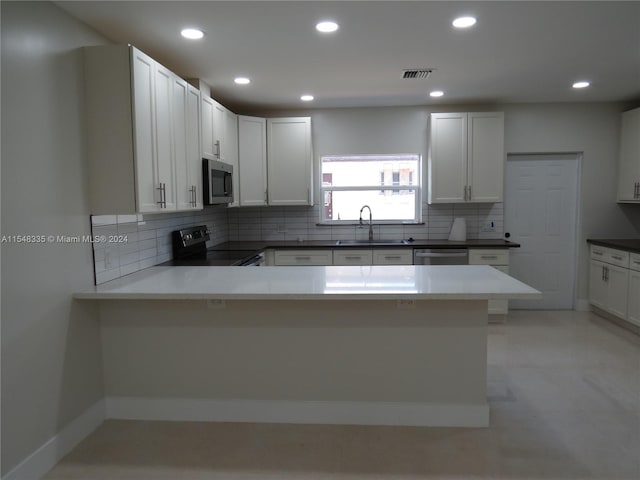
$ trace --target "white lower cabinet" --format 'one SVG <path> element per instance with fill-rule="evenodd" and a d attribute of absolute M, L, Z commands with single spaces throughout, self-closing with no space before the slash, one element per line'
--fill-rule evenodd
<path fill-rule="evenodd" d="M 279 266 L 328 266 L 333 264 L 333 259 L 332 250 L 328 249 L 315 250 L 305 249 L 296 249 L 292 250 L 276 250 L 274 253 L 274 265 Z"/>
<path fill-rule="evenodd" d="M 630 269 L 633 264 L 630 260 L 631 254 L 628 252 L 595 245 L 591 245 L 589 300 L 592 305 L 625 320 L 638 324 L 639 311 L 638 297 L 640 297 L 640 281 L 637 277 L 638 271 Z"/>
<path fill-rule="evenodd" d="M 632 254 L 630 259 L 629 282 L 627 313 L 627 320 L 639 326 L 640 326 L 640 254 Z"/>
<path fill-rule="evenodd" d="M 412 248 L 402 249 L 354 249 L 350 248 L 334 249 L 321 249 L 315 250 L 302 248 L 290 250 L 282 249 L 276 249 L 266 255 L 267 265 L 286 266 L 316 265 L 323 266 L 334 265 L 338 266 L 361 265 L 413 265 L 413 252 Z"/>
<path fill-rule="evenodd" d="M 413 249 L 373 249 L 373 265 L 413 265 Z"/>
<path fill-rule="evenodd" d="M 509 275 L 509 249 L 469 249 L 469 265 L 487 265 L 491 266 Z M 488 300 L 488 306 L 489 314 L 496 315 L 506 315 L 508 312 L 508 300 Z"/>
<path fill-rule="evenodd" d="M 342 250 L 333 250 L 333 265 L 373 265 L 373 254 L 371 250 L 342 249 Z"/>

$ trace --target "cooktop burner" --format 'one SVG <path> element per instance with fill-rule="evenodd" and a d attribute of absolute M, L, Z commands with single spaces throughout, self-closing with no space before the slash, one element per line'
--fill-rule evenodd
<path fill-rule="evenodd" d="M 217 250 L 207 249 L 206 243 L 210 238 L 208 229 L 204 225 L 173 231 L 172 236 L 173 260 L 163 263 L 162 266 L 229 266 L 258 265 L 260 257 L 259 252 L 252 250 Z"/>

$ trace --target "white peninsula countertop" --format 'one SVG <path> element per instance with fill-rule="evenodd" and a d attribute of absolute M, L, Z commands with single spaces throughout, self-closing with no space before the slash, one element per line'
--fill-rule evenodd
<path fill-rule="evenodd" d="M 240 267 L 153 267 L 74 294 L 74 298 L 99 300 L 116 299 L 183 299 L 310 300 L 387 300 L 391 299 L 446 300 L 531 299 L 541 298 L 541 293 L 529 286 L 489 266 L 472 265 L 458 266 L 421 266 L 362 266 Z"/>

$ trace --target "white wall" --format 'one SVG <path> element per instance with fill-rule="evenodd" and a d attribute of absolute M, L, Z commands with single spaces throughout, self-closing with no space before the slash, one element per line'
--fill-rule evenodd
<path fill-rule="evenodd" d="M 83 45 L 105 43 L 104 39 L 50 3 L 2 2 L 1 6 L 2 116 L 2 235 L 81 235 L 90 233 L 83 125 L 82 62 L 77 48 Z M 72 301 L 71 293 L 94 284 L 91 245 L 47 242 L 43 244 L 2 244 L 2 474 L 6 473 L 84 412 L 103 398 L 103 382 L 100 341 L 96 310 L 93 304 Z"/>

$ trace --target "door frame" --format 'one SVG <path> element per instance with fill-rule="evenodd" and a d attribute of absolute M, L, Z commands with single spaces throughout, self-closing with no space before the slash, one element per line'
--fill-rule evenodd
<path fill-rule="evenodd" d="M 572 310 L 582 311 L 589 310 L 589 306 L 581 305 L 578 298 L 578 285 L 580 266 L 582 257 L 580 248 L 582 244 L 580 233 L 582 230 L 582 183 L 583 151 L 568 151 L 566 152 L 507 152 L 506 155 L 504 181 L 505 202 L 503 206 L 504 210 L 503 216 L 506 220 L 506 212 L 509 207 L 506 196 L 507 190 L 507 175 L 506 171 L 509 161 L 518 161 L 517 157 L 521 157 L 520 160 L 548 160 L 548 158 L 534 158 L 537 157 L 544 157 L 557 156 L 559 160 L 577 160 L 576 199 L 576 216 L 573 227 L 574 233 L 574 251 L 572 297 Z M 506 223 L 504 225 L 504 232 L 508 231 Z"/>

